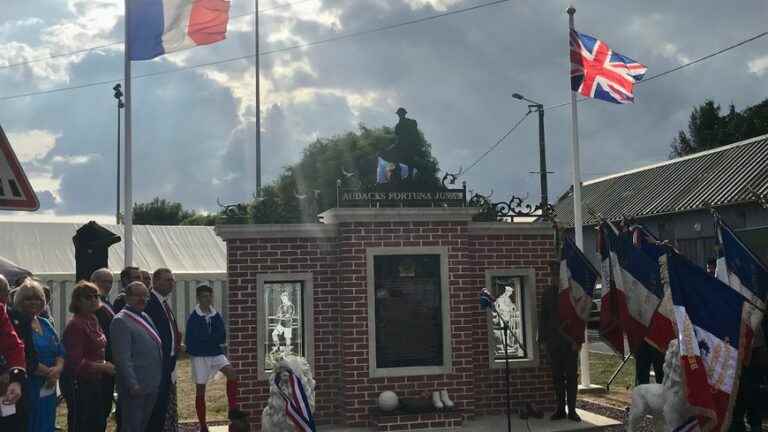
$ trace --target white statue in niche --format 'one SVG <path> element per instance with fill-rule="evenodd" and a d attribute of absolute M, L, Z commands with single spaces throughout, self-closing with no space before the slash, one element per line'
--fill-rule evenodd
<path fill-rule="evenodd" d="M 280 294 L 281 303 L 278 307 L 277 313 L 274 317 L 276 321 L 276 325 L 271 335 L 273 342 L 272 353 L 281 350 L 280 338 L 282 335 L 285 344 L 282 350 L 287 354 L 292 352 L 292 340 L 294 320 L 296 314 L 295 307 L 290 300 L 290 294 L 288 288 Z"/>
<path fill-rule="evenodd" d="M 522 354 L 522 348 L 518 342 L 523 340 L 520 308 L 519 301 L 519 282 L 515 280 L 515 287 L 508 285 L 504 285 L 504 292 L 496 298 L 495 306 L 499 316 L 509 325 L 509 327 L 506 339 L 507 343 L 507 352 L 512 356 L 517 356 Z M 494 316 L 495 332 L 497 347 L 496 351 L 497 355 L 503 356 L 505 352 L 504 341 L 504 327 L 502 321 Z"/>
<path fill-rule="evenodd" d="M 303 430 L 312 429 L 315 425 L 312 413 L 315 409 L 315 389 L 316 383 L 313 377 L 310 366 L 306 359 L 298 356 L 288 355 L 278 361 L 269 378 L 269 396 L 266 407 L 262 410 L 262 432 L 295 432 L 299 429 L 292 419 L 287 416 L 286 405 L 290 405 L 294 412 L 299 412 L 306 426 Z M 306 397 L 306 404 L 302 403 L 304 399 L 298 394 L 294 394 L 299 387 L 294 381 L 299 381 Z"/>
<path fill-rule="evenodd" d="M 627 428 L 628 432 L 638 431 L 641 423 L 646 415 L 652 415 L 654 422 L 654 431 L 671 431 L 683 424 L 694 413 L 685 396 L 681 374 L 679 345 L 677 339 L 673 339 L 669 344 L 665 358 L 664 368 L 664 379 L 662 384 L 655 383 L 639 385 L 633 389 Z"/>

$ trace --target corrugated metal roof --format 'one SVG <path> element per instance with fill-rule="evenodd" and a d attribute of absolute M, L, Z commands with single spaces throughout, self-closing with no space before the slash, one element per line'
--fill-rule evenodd
<path fill-rule="evenodd" d="M 598 220 L 589 212 L 594 212 L 609 220 L 619 219 L 624 216 L 640 217 L 702 209 L 705 203 L 717 206 L 756 202 L 749 188 L 763 195 L 768 194 L 768 134 L 758 137 L 696 154 L 588 181 L 583 184 L 582 195 L 585 224 L 595 224 Z M 573 197 L 570 189 L 559 200 L 555 206 L 559 223 L 569 226 L 573 226 Z"/>

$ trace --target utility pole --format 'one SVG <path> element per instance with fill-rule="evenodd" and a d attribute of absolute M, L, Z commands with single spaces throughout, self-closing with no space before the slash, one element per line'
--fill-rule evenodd
<path fill-rule="evenodd" d="M 531 103 L 528 106 L 530 112 L 535 111 L 538 113 L 539 133 L 539 167 L 541 196 L 541 207 L 543 211 L 548 203 L 547 168 L 546 159 L 544 121 L 544 108 L 543 104 L 527 98 L 519 93 L 514 93 L 512 97 L 519 100 L 523 100 Z"/>
<path fill-rule="evenodd" d="M 544 120 L 544 107 L 540 104 L 536 104 L 536 110 L 538 111 L 539 129 L 539 145 L 540 167 L 541 202 L 542 210 L 543 211 L 548 203 L 547 169 L 545 143 Z"/>

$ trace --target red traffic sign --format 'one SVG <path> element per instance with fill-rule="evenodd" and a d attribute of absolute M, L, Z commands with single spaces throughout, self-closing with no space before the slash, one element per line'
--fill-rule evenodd
<path fill-rule="evenodd" d="M 39 208 L 39 201 L 20 164 L 1 126 L 0 128 L 0 210 L 13 210 L 34 211 Z"/>

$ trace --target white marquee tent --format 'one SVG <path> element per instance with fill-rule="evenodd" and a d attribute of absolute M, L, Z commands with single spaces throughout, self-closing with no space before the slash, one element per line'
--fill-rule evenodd
<path fill-rule="evenodd" d="M 223 301 L 226 297 L 226 245 L 214 232 L 213 227 L 197 226 L 147 226 L 134 226 L 134 265 L 151 272 L 159 267 L 167 267 L 173 271 L 177 280 L 177 288 L 174 294 L 174 308 L 180 327 L 184 326 L 188 315 L 195 306 L 195 287 L 205 282 L 213 287 L 215 305 L 222 313 L 226 321 L 227 309 Z M 62 330 L 62 317 L 68 316 L 67 307 L 75 275 L 75 251 L 72 238 L 82 224 L 68 223 L 14 222 L 0 222 L 0 255 L 33 273 L 51 288 L 53 297 L 51 307 L 58 330 Z M 112 297 L 118 293 L 118 275 L 123 266 L 124 245 L 120 242 L 109 247 L 109 267 L 115 275 L 115 286 L 112 291 Z M 123 226 L 104 224 L 103 227 L 123 237 Z"/>

